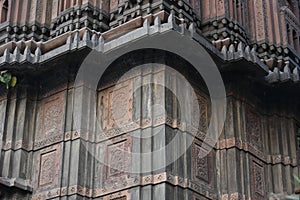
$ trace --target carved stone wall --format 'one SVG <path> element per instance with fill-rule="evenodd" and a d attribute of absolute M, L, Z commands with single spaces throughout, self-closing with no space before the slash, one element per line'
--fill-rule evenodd
<path fill-rule="evenodd" d="M 64 122 L 64 114 L 65 104 L 64 93 L 59 93 L 49 97 L 43 98 L 40 102 L 40 107 L 37 119 L 38 125 L 38 130 L 37 128 L 38 133 L 36 137 L 35 138 L 35 148 L 39 148 L 61 140 L 63 137 L 64 129 L 63 124 L 64 126 L 63 120 Z"/>
<path fill-rule="evenodd" d="M 1 194 L 4 199 L 20 196 L 31 199 L 76 198 L 96 199 L 101 198 L 106 200 L 117 199 L 202 199 L 268 199 L 274 194 L 294 194 L 293 174 L 299 174 L 299 170 L 296 137 L 299 126 L 299 115 L 297 111 L 297 99 L 282 97 L 276 93 L 272 95 L 281 99 L 269 98 L 272 94 L 265 94 L 266 89 L 249 86 L 249 77 L 243 77 L 236 83 L 230 79 L 224 79 L 228 94 L 227 116 L 224 129 L 212 151 L 204 158 L 199 157 L 199 151 L 203 144 L 203 140 L 212 115 L 208 92 L 200 79 L 193 73 L 182 72 L 189 81 L 198 95 L 178 106 L 181 95 L 187 101 L 191 96 L 191 88 L 188 89 L 174 69 L 179 69 L 192 67 L 177 56 L 166 53 L 162 56 L 152 49 L 151 53 L 135 52 L 119 59 L 113 64 L 96 91 L 92 92 L 81 85 L 74 89 L 74 68 L 70 67 L 56 69 L 55 73 L 46 73 L 38 82 L 33 81 L 6 92 L 0 91 L 0 145 L 1 149 L 0 162 L 0 192 L 5 187 L 9 193 Z M 153 169 L 168 159 L 176 157 L 178 148 L 187 146 L 187 134 L 195 137 L 191 144 L 183 154 L 163 168 L 144 173 L 129 173 L 139 169 Z M 176 135 L 181 139 L 176 143 L 171 145 L 169 152 L 164 155 L 146 158 L 132 154 L 150 152 L 169 144 Z M 132 57 L 137 58 L 133 66 L 148 66 L 132 71 L 126 75 L 124 80 L 117 82 L 119 77 L 131 69 Z M 183 109 L 187 102 L 194 102 L 190 113 L 184 113 L 189 109 Z M 200 115 L 199 121 L 193 120 L 190 116 Z M 90 99 L 93 95 L 97 98 L 94 102 Z M 141 85 L 148 82 L 152 79 L 152 84 Z M 161 83 L 169 87 L 158 87 Z M 286 105 L 295 106 L 287 108 Z M 199 110 L 195 109 L 198 104 Z"/>
<path fill-rule="evenodd" d="M 265 187 L 266 185 L 265 178 L 264 167 L 263 163 L 254 159 L 252 159 L 251 162 L 251 175 L 252 179 L 251 183 L 252 191 L 252 198 L 260 200 L 261 199 L 266 199 L 266 191 Z"/>
<path fill-rule="evenodd" d="M 200 158 L 200 150 L 202 145 L 201 142 L 196 140 L 193 145 L 192 159 L 192 163 L 193 169 L 192 168 L 193 175 L 193 179 L 202 183 L 205 183 L 206 185 L 213 186 L 214 180 L 214 170 L 215 166 L 213 164 L 213 158 L 212 156 L 213 152 L 212 152 L 208 155 L 202 158 L 201 156 Z"/>
<path fill-rule="evenodd" d="M 61 154 L 60 145 L 55 145 L 50 147 L 49 147 L 39 151 L 36 155 L 36 158 L 34 159 L 36 171 L 35 175 L 36 177 L 35 184 L 36 189 L 37 187 L 37 191 L 46 191 L 50 189 L 57 188 L 59 185 L 60 168 L 62 167 L 60 166 L 61 160 Z"/>

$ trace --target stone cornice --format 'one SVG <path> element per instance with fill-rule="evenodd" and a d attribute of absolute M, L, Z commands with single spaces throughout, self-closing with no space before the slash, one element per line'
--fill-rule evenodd
<path fill-rule="evenodd" d="M 161 22 L 159 15 L 164 14 L 164 12 L 160 13 L 157 13 L 157 16 L 149 15 L 143 18 L 139 17 L 108 31 L 103 33 L 92 31 L 87 28 L 68 32 L 46 42 L 24 41 L 8 43 L 0 47 L 0 65 L 0 69 L 15 69 L 22 70 L 22 68 L 27 66 L 20 66 L 20 64 L 28 63 L 35 64 L 46 63 L 54 58 L 65 54 L 71 52 L 86 48 L 91 49 L 97 49 L 98 51 L 105 52 L 134 40 L 143 38 L 144 36 L 162 33 L 168 31 L 174 31 L 192 38 L 195 41 L 201 44 L 224 64 L 234 66 L 229 63 L 241 61 L 241 62 L 249 63 L 249 66 L 244 69 L 249 70 L 258 71 L 263 74 L 266 74 L 268 70 L 267 66 L 258 59 L 254 48 L 250 49 L 250 46 L 244 46 L 242 42 L 236 46 L 231 44 L 228 49 L 225 44 L 220 51 L 212 44 L 197 33 L 193 24 L 188 27 L 184 24 L 180 24 L 180 20 L 171 15 L 168 18 L 167 22 Z M 296 70 L 294 74 L 286 77 L 293 77 L 293 79 L 296 83 L 298 75 Z M 152 25 L 149 22 L 154 21 Z"/>
<path fill-rule="evenodd" d="M 191 3 L 184 1 L 167 0 L 148 3 L 141 1 L 131 2 L 127 0 L 115 5 L 108 10 L 90 3 L 82 4 L 62 10 L 58 15 L 51 18 L 51 24 L 47 24 L 31 20 L 30 24 L 13 22 L 10 21 L 2 24 L 0 29 L 3 33 L 3 37 L 9 37 L 5 40 L 7 43 L 0 46 L 0 65 L 8 64 L 13 65 L 9 67 L 0 66 L 0 69 L 7 68 L 14 69 L 16 64 L 22 64 L 26 63 L 35 64 L 44 63 L 54 58 L 69 52 L 85 48 L 93 49 L 102 42 L 104 47 L 109 46 L 112 41 L 120 41 L 120 36 L 132 36 L 141 37 L 145 35 L 153 34 L 168 30 L 174 30 L 184 34 L 189 34 L 195 40 L 207 48 L 226 65 L 233 65 L 242 60 L 243 64 L 255 66 L 251 68 L 259 68 L 269 74 L 266 77 L 266 83 L 291 82 L 299 82 L 299 54 L 292 48 L 281 46 L 275 46 L 265 41 L 250 45 L 248 40 L 247 31 L 236 19 L 229 18 L 226 14 L 212 16 L 201 23 L 199 14 Z M 282 13 L 293 22 L 299 28 L 299 23 L 292 12 L 287 7 L 282 7 L 278 12 Z M 154 20 L 158 15 L 163 23 L 158 25 L 164 27 L 157 30 L 153 29 Z M 220 1 L 217 8 L 221 11 L 224 10 L 228 2 L 224 1 Z M 171 12 L 174 19 L 170 27 L 169 22 L 165 23 Z M 277 49 L 280 55 L 269 55 L 266 49 L 273 52 Z M 147 29 L 143 23 L 147 18 L 149 26 Z M 8 42 L 10 39 L 17 40 L 23 40 L 18 42 Z M 210 42 L 204 39 L 203 36 L 214 41 Z M 236 35 L 234 41 L 230 36 Z M 155 30 L 152 34 L 147 30 Z M 39 41 L 47 40 L 44 42 L 35 42 L 35 40 Z M 222 35 L 221 39 L 216 35 Z M 201 35 L 197 33 L 201 31 Z M 204 26 L 208 27 L 206 30 Z"/>

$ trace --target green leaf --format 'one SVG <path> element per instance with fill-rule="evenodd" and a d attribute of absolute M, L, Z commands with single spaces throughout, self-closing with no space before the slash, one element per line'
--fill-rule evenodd
<path fill-rule="evenodd" d="M 10 87 L 15 87 L 16 83 L 17 83 L 17 79 L 16 77 L 11 75 L 11 73 L 10 73 L 6 70 L 4 71 L 0 71 L 0 82 L 4 83 L 4 85 L 5 83 L 8 90 L 9 88 Z"/>
<path fill-rule="evenodd" d="M 7 84 L 11 81 L 12 77 L 12 75 L 6 71 L 4 71 L 0 73 L 0 81 L 6 84 Z"/>
<path fill-rule="evenodd" d="M 17 78 L 14 76 L 13 76 L 10 82 L 10 86 L 12 87 L 16 87 L 15 86 L 17 82 Z"/>

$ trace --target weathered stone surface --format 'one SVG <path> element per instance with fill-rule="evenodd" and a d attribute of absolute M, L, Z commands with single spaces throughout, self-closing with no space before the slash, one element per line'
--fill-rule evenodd
<path fill-rule="evenodd" d="M 299 1 L 220 0 L 200 1 L 147 1 L 95 0 L 9 1 L 1 0 L 0 5 L 0 20 L 2 24 L 0 31 L 0 59 L 1 69 L 15 70 L 19 81 L 17 87 L 7 90 L 0 85 L 0 199 L 101 199 L 105 200 L 168 199 L 186 200 L 227 199 L 267 199 L 286 194 L 294 194 L 296 190 L 293 175 L 299 175 L 300 151 L 300 127 L 298 83 L 299 79 Z M 212 113 L 209 92 L 201 77 L 189 63 L 176 54 L 156 49 L 144 49 L 117 57 L 101 79 L 96 92 L 92 90 L 89 84 L 74 85 L 76 72 L 87 54 L 94 48 L 105 54 L 114 48 L 119 48 L 136 40 L 170 31 L 178 33 L 202 45 L 211 53 L 214 60 L 219 66 L 227 91 L 227 109 L 225 125 L 217 143 L 209 154 L 203 158 L 199 156 L 201 147 L 208 147 L 203 141 L 211 121 Z M 163 153 L 143 157 L 142 154 L 159 151 Z M 187 79 L 192 87 L 183 84 L 183 77 Z M 124 79 L 119 79 L 127 72 Z M 182 76 L 176 74 L 176 69 Z M 182 154 L 181 149 L 187 149 Z"/>

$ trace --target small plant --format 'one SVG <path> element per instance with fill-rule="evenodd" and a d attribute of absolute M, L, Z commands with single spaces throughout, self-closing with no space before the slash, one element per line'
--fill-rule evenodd
<path fill-rule="evenodd" d="M 4 71 L 0 71 L 0 82 L 4 83 L 5 84 L 6 84 L 7 89 L 11 87 L 15 87 L 15 86 L 17 82 L 17 78 L 10 73 L 6 70 Z"/>

